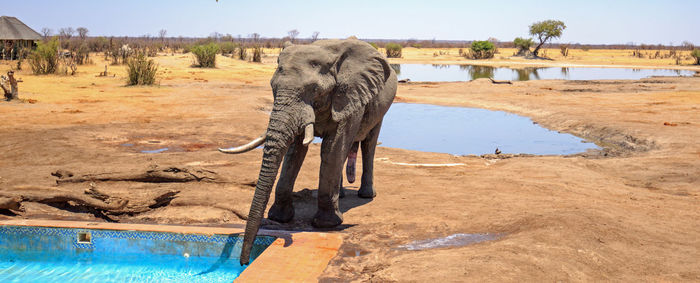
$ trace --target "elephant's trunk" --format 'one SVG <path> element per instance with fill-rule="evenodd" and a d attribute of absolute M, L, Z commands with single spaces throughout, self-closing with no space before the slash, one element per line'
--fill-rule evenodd
<path fill-rule="evenodd" d="M 251 249 L 258 232 L 263 215 L 267 206 L 280 164 L 290 145 L 296 138 L 306 138 L 309 129 L 308 125 L 311 125 L 310 129 L 313 136 L 313 117 L 308 117 L 308 111 L 293 109 L 289 103 L 282 103 L 278 97 L 275 102 L 266 134 L 261 167 L 257 184 L 246 225 L 244 239 L 240 259 L 241 266 L 249 263 Z M 305 137 L 300 137 L 303 128 Z"/>

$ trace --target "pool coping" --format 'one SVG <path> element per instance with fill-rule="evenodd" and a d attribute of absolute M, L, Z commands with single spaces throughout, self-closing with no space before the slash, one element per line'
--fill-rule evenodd
<path fill-rule="evenodd" d="M 260 230 L 258 235 L 278 237 L 263 253 L 233 281 L 238 282 L 316 282 L 330 261 L 337 253 L 342 243 L 342 235 L 335 233 L 282 231 L 274 230 Z M 118 230 L 209 235 L 218 234 L 222 235 L 239 234 L 245 233 L 243 227 L 197 226 L 191 226 L 163 224 L 137 224 L 53 220 L 8 219 L 10 220 L 0 220 L 0 226 L 18 226 L 64 228 L 114 230 Z"/>

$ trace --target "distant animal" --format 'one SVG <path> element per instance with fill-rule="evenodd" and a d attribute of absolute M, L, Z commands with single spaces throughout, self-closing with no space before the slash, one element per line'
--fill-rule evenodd
<path fill-rule="evenodd" d="M 230 149 L 219 149 L 225 153 L 239 153 L 251 150 L 264 143 L 262 162 L 254 196 L 246 225 L 243 245 L 240 260 L 241 264 L 248 264 L 253 242 L 256 236 L 283 157 L 282 171 L 276 187 L 275 200 L 268 214 L 269 219 L 279 222 L 290 222 L 294 215 L 292 193 L 294 184 L 310 144 L 315 137 L 322 137 L 320 175 L 318 189 L 318 209 L 311 223 L 316 227 L 334 227 L 344 222 L 337 203 L 342 187 L 342 169 L 347 157 L 356 155 L 358 147 L 362 150 L 363 171 L 358 197 L 373 198 L 376 194 L 373 182 L 373 168 L 375 149 L 384 115 L 391 105 L 397 90 L 396 74 L 382 54 L 366 42 L 355 39 L 342 40 L 322 40 L 306 45 L 294 45 L 287 43 L 278 58 L 278 66 L 271 80 L 274 101 L 267 130 L 264 135 L 241 147 Z"/>
<path fill-rule="evenodd" d="M 407 83 L 411 81 L 410 79 L 401 79 L 403 80 L 399 80 L 398 83 Z"/>
<path fill-rule="evenodd" d="M 500 149 L 498 148 L 495 149 L 495 154 L 497 155 L 502 153 Z"/>

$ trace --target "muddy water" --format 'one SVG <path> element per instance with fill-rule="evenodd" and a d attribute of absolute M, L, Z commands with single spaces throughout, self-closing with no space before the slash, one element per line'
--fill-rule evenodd
<path fill-rule="evenodd" d="M 522 81 L 551 79 L 568 80 L 604 80 L 613 79 L 617 80 L 624 79 L 636 80 L 653 76 L 693 76 L 695 71 L 683 70 L 657 69 L 602 68 L 571 67 L 567 68 L 556 67 L 538 68 L 533 67 L 521 68 L 514 68 L 471 65 L 405 64 L 391 64 L 397 73 L 399 79 L 409 79 L 413 81 L 430 81 L 437 82 L 460 81 L 468 81 L 480 78 L 492 78 L 496 80 Z"/>
<path fill-rule="evenodd" d="M 394 103 L 386 115 L 382 127 L 379 139 L 381 146 L 428 152 L 448 153 L 456 155 L 483 154 L 493 154 L 497 147 L 502 153 L 546 155 L 565 155 L 583 152 L 589 149 L 598 149 L 595 144 L 586 142 L 580 138 L 572 135 L 549 130 L 533 123 L 529 118 L 501 111 L 493 111 L 475 108 L 450 107 L 424 104 Z"/>

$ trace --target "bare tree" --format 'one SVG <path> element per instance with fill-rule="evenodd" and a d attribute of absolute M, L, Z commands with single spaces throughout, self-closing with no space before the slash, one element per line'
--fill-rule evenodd
<path fill-rule="evenodd" d="M 220 41 L 223 36 L 222 34 L 217 32 L 212 32 L 214 33 L 211 33 L 209 37 L 217 41 Z"/>
<path fill-rule="evenodd" d="M 317 40 L 320 33 L 321 32 L 316 31 L 312 33 L 311 38 L 312 42 L 315 42 Z"/>
<path fill-rule="evenodd" d="M 42 27 L 41 31 L 43 35 L 44 39 L 48 39 L 53 33 L 53 30 L 49 28 L 45 28 L 47 27 L 43 28 Z"/>
<path fill-rule="evenodd" d="M 252 33 L 254 34 L 250 34 L 249 37 L 254 41 L 252 42 L 256 43 L 258 42 L 260 38 L 260 34 L 256 33 Z"/>
<path fill-rule="evenodd" d="M 68 28 L 63 28 L 59 29 L 59 36 L 64 40 L 68 40 L 74 35 L 75 31 L 72 27 L 66 27 Z"/>
<path fill-rule="evenodd" d="M 81 40 L 85 40 L 89 31 L 88 30 L 87 28 L 83 27 L 78 27 L 77 30 L 77 32 Z"/>
<path fill-rule="evenodd" d="M 163 29 L 161 29 L 158 33 L 160 39 L 164 42 L 165 40 L 165 38 L 167 34 L 167 30 Z"/>
<path fill-rule="evenodd" d="M 291 41 L 294 42 L 296 38 L 299 34 L 299 31 L 295 29 L 288 31 L 288 35 Z"/>

